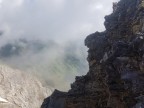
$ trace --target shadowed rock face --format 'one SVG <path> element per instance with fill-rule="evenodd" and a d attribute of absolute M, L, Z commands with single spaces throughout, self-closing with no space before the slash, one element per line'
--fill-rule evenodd
<path fill-rule="evenodd" d="M 67 95 L 67 93 L 56 90 L 55 90 L 51 96 L 45 99 L 42 106 L 40 107 L 45 108 L 64 108 L 65 106 L 64 107 L 65 103 L 65 98 Z"/>
<path fill-rule="evenodd" d="M 102 32 L 97 32 L 90 35 L 85 39 L 85 45 L 89 48 L 88 53 L 89 71 L 86 76 L 76 77 L 75 83 L 71 84 L 71 88 L 68 92 L 64 99 L 64 108 L 144 108 L 144 89 L 143 91 L 144 85 L 144 0 L 122 0 L 115 5 L 115 9 L 111 15 L 105 17 L 105 23 L 106 31 Z M 49 107 L 49 103 L 46 108 L 52 108 L 54 107 Z"/>

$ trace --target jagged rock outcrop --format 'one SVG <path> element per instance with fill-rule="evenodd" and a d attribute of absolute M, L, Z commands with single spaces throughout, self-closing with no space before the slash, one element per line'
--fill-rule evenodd
<path fill-rule="evenodd" d="M 64 108 L 65 106 L 64 107 L 65 103 L 65 97 L 67 97 L 67 93 L 66 92 L 62 92 L 57 90 L 55 90 L 50 97 L 49 97 L 45 99 L 42 106 L 40 107 L 45 108 Z"/>
<path fill-rule="evenodd" d="M 4 65 L 0 65 L 0 108 L 40 108 L 41 104 L 43 100 L 47 96 L 51 94 L 52 90 L 49 88 L 44 87 L 40 81 L 35 77 L 30 74 L 19 71 L 20 70 L 13 69 L 9 67 Z"/>
<path fill-rule="evenodd" d="M 90 35 L 85 39 L 85 45 L 89 48 L 88 53 L 89 71 L 86 76 L 77 77 L 75 82 L 71 86 L 71 88 L 65 97 L 64 103 L 64 108 L 144 108 L 144 50 L 144 0 L 122 0 L 116 4 L 113 13 L 110 15 L 105 17 L 105 22 L 104 24 L 107 29 L 103 32 L 97 32 Z M 48 108 L 54 108 L 52 107 L 45 107 Z"/>

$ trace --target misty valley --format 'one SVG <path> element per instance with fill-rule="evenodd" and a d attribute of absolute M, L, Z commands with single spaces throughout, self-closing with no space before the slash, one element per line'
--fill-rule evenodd
<path fill-rule="evenodd" d="M 63 45 L 50 40 L 50 41 L 45 42 L 37 40 L 29 40 L 22 39 L 9 43 L 8 43 L 4 45 L 0 48 L 0 62 L 9 65 L 14 68 L 18 69 L 23 70 L 28 73 L 32 72 L 36 75 L 37 75 L 47 82 L 49 86 L 62 90 L 67 90 L 70 88 L 69 86 L 72 81 L 74 81 L 75 76 L 85 74 L 88 70 L 88 65 L 86 61 L 86 56 L 87 58 L 86 52 L 86 48 L 80 43 L 75 41 L 71 42 L 67 42 Z M 60 85 L 63 84 L 63 86 Z"/>

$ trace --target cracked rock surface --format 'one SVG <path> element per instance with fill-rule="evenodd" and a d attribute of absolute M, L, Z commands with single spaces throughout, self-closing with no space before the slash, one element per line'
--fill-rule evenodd
<path fill-rule="evenodd" d="M 40 108 L 40 106 L 44 98 L 46 98 L 46 96 L 50 95 L 52 91 L 50 89 L 43 87 L 41 83 L 37 78 L 32 76 L 32 75 L 22 72 L 18 70 L 15 70 L 7 66 L 1 65 L 0 66 L 0 108 Z"/>

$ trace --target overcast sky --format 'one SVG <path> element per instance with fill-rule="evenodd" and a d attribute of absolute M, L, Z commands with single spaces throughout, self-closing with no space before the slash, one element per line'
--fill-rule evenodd
<path fill-rule="evenodd" d="M 84 40 L 85 36 L 89 34 L 96 31 L 100 31 L 104 30 L 103 21 L 104 23 L 104 16 L 111 13 L 112 11 L 112 2 L 116 1 L 118 0 L 0 0 L 0 30 L 5 32 L 4 33 L 4 34 L 1 38 L 1 43 L 6 40 L 18 38 L 40 39 L 44 40 L 49 39 L 54 39 L 57 41 L 61 42 L 64 40 L 76 39 L 80 39 Z"/>
<path fill-rule="evenodd" d="M 48 82 L 52 82 L 53 86 L 61 90 L 65 90 L 69 89 L 70 83 L 73 82 L 76 75 L 83 75 L 87 73 L 88 69 L 88 65 L 86 60 L 87 54 L 86 47 L 84 47 L 84 40 L 86 36 L 94 32 L 98 31 L 102 31 L 105 29 L 103 24 L 104 20 L 104 16 L 110 14 L 112 11 L 112 2 L 116 1 L 118 0 L 0 0 L 0 32 L 4 31 L 3 34 L 0 38 L 0 47 L 6 44 L 13 42 L 23 47 L 24 42 L 23 44 L 17 39 L 29 39 L 28 44 L 29 47 L 25 47 L 21 52 L 20 55 L 16 55 L 4 58 L 4 59 L 0 58 L 0 62 L 5 63 L 11 66 L 25 71 L 27 70 L 31 72 L 35 72 L 42 75 L 44 79 L 48 80 Z M 62 64 L 63 58 L 67 56 L 73 57 L 72 53 L 77 59 L 78 57 L 82 66 L 79 68 L 84 68 L 77 71 L 67 63 Z M 34 44 L 32 40 L 43 40 L 47 42 L 39 41 L 41 44 L 41 42 L 49 44 L 49 40 L 53 40 L 58 42 L 62 44 L 56 44 L 49 46 L 52 48 L 47 48 L 47 47 L 43 50 L 39 50 L 37 54 L 34 49 L 37 49 L 38 41 Z M 55 71 L 49 67 L 53 64 L 60 67 Z M 5 47 L 4 54 L 11 53 L 11 49 L 9 52 L 9 48 Z M 63 69 L 63 65 L 69 67 L 71 67 L 68 71 Z M 12 47 L 12 51 L 16 51 L 16 47 Z"/>

